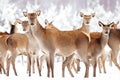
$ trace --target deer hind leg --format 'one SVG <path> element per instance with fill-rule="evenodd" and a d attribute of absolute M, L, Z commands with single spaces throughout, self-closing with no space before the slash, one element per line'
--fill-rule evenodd
<path fill-rule="evenodd" d="M 15 61 L 16 55 L 15 57 L 11 57 L 11 60 L 14 72 L 17 77 L 17 74 L 15 66 Z"/>
<path fill-rule="evenodd" d="M 46 61 L 48 72 L 47 73 L 47 77 L 50 77 L 50 57 L 49 59 L 47 56 Z"/>
<path fill-rule="evenodd" d="M 77 68 L 77 72 L 80 71 L 80 59 L 76 59 Z"/>
<path fill-rule="evenodd" d="M 74 78 L 74 76 L 71 70 L 71 65 L 69 63 L 67 66 L 69 72 L 72 78 L 73 76 Z"/>
<path fill-rule="evenodd" d="M 116 67 L 120 70 L 120 66 L 117 61 L 118 51 L 114 51 L 111 55 L 111 58 Z"/>
<path fill-rule="evenodd" d="M 48 56 L 45 54 L 43 54 L 40 58 L 39 71 L 40 69 L 40 75 L 41 77 L 42 66 L 45 59 L 49 58 L 45 56 Z M 48 60 L 46 60 L 46 61 L 47 61 Z"/>
<path fill-rule="evenodd" d="M 65 66 L 69 65 L 68 64 L 67 59 L 65 59 L 62 63 L 62 77 L 65 77 Z"/>
<path fill-rule="evenodd" d="M 75 62 L 72 63 L 73 68 L 76 73 L 78 72 L 76 67 L 75 66 Z M 77 66 L 77 63 L 76 64 Z"/>
<path fill-rule="evenodd" d="M 0 74 L 2 74 L 2 67 L 0 63 Z"/>
<path fill-rule="evenodd" d="M 10 62 L 11 58 L 12 57 L 7 56 L 6 62 L 7 60 L 6 64 L 7 63 L 6 65 L 7 67 L 6 66 L 7 70 L 6 68 L 7 72 L 6 75 L 9 76 Z"/>
<path fill-rule="evenodd" d="M 0 72 L 2 75 L 2 69 L 5 75 L 6 74 L 3 61 L 1 59 L 0 68 Z"/>

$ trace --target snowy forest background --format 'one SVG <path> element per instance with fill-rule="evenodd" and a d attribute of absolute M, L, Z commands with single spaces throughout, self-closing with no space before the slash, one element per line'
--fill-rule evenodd
<path fill-rule="evenodd" d="M 23 11 L 30 11 L 41 10 L 41 14 L 38 18 L 39 22 L 43 25 L 44 28 L 45 24 L 44 23 L 45 19 L 48 19 L 49 23 L 50 21 L 54 21 L 53 23 L 58 29 L 63 30 L 72 30 L 74 25 L 76 28 L 80 28 L 82 22 L 82 18 L 80 16 L 80 12 L 87 14 L 95 13 L 96 14 L 94 18 L 92 19 L 91 20 L 91 31 L 101 31 L 101 28 L 99 28 L 98 23 L 99 20 L 104 22 L 105 23 L 111 22 L 113 21 L 115 22 L 120 21 L 120 0 L 0 0 L 0 31 L 4 32 L 5 31 L 9 32 L 9 26 L 8 22 L 11 21 L 12 23 L 16 22 L 14 21 L 19 18 L 25 20 L 23 19 L 27 19 L 23 16 Z M 2 76 L 0 73 L 0 80 L 22 80 L 22 79 L 29 80 L 27 79 L 31 80 L 36 79 L 36 80 L 40 79 L 47 80 L 48 78 L 46 76 L 47 71 L 45 67 L 43 70 L 43 77 L 39 77 L 38 74 L 32 75 L 32 77 L 28 77 L 28 74 L 26 74 L 26 66 L 21 66 L 21 63 L 17 63 L 16 67 L 19 74 L 19 76 L 17 77 L 15 77 L 14 73 L 10 71 L 10 77 L 6 77 L 6 76 L 2 74 Z M 106 74 L 99 74 L 98 70 L 97 73 L 97 77 L 95 78 L 92 77 L 85 80 L 119 80 L 120 71 L 114 66 L 111 68 L 107 62 L 107 69 L 108 73 Z M 61 80 L 61 64 L 59 63 L 55 63 L 55 71 L 58 71 L 56 72 L 55 73 L 55 80 L 60 78 Z M 85 68 L 83 63 L 80 65 L 82 69 L 79 74 L 75 75 L 75 78 L 72 78 L 74 80 L 74 79 L 76 80 L 80 79 L 80 80 L 84 79 L 83 76 Z M 71 77 L 67 71 L 66 73 L 65 73 L 67 77 L 64 79 L 68 80 L 69 77 L 71 79 Z M 90 76 L 92 76 L 92 71 L 90 71 Z M 21 57 L 19 57 L 17 58 L 21 60 Z M 119 23 L 118 28 L 120 25 Z"/>
<path fill-rule="evenodd" d="M 81 26 L 82 20 L 80 16 L 80 12 L 88 12 L 89 14 L 93 12 L 95 12 L 96 15 L 94 19 L 92 19 L 91 24 L 95 24 L 91 26 L 91 31 L 98 31 L 100 30 L 97 24 L 97 21 L 100 20 L 105 22 L 106 21 L 119 21 L 120 19 L 120 14 L 119 16 L 120 10 L 120 0 L 0 0 L 0 24 L 3 28 L 4 25 L 4 29 L 8 31 L 9 32 L 8 26 L 7 23 L 9 21 L 11 21 L 13 24 L 16 18 L 20 18 L 24 17 L 23 15 L 23 11 L 37 10 L 41 10 L 41 14 L 39 20 L 44 27 L 44 19 L 48 19 L 48 21 L 50 21 L 54 20 L 54 23 L 53 23 L 58 29 L 69 30 L 73 29 L 73 26 L 77 26 L 75 27 L 78 28 Z"/>

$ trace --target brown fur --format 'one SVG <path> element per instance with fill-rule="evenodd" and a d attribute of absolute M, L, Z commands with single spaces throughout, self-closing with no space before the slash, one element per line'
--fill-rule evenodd
<path fill-rule="evenodd" d="M 111 66 L 112 64 L 112 58 L 111 60 L 112 56 L 116 57 L 115 56 L 116 55 L 112 55 L 111 56 L 112 50 L 111 53 L 107 54 L 103 53 L 102 55 L 98 57 L 98 61 L 99 71 L 101 74 L 101 70 L 102 66 L 103 68 L 104 73 L 106 73 L 105 62 L 105 61 L 108 56 L 110 63 Z M 110 34 L 110 36 L 111 38 L 111 33 L 115 35 L 119 37 L 119 36 L 118 33 L 119 35 L 119 30 L 117 31 L 118 30 L 112 31 L 111 29 Z M 115 22 L 114 25 L 113 24 L 112 29 L 117 29 L 117 25 L 119 24 L 119 20 L 116 24 Z M 117 61 L 113 61 L 114 63 L 118 65 L 119 64 L 115 62 Z M 109 40 L 110 39 L 111 39 L 110 37 Z M 114 34 L 114 33 L 115 33 L 116 34 Z M 110 43 L 111 45 L 111 42 Z M 113 54 L 114 54 L 114 53 L 113 52 Z M 117 59 L 118 58 L 116 58 L 116 59 Z M 119 68 L 119 67 L 118 66 L 118 68 Z"/>
<path fill-rule="evenodd" d="M 103 28 L 103 30 L 100 34 L 99 32 L 97 33 L 98 37 L 97 38 L 95 33 L 95 37 L 92 37 L 91 40 L 89 47 L 89 52 L 91 56 L 91 60 L 93 67 L 93 76 L 96 77 L 96 73 L 97 59 L 98 55 L 100 55 L 108 41 L 109 36 L 109 32 L 111 28 L 111 26 L 114 24 L 112 23 L 108 25 L 104 25 L 103 23 L 99 21 L 99 25 Z M 101 35 L 100 37 L 98 36 Z M 105 34 L 106 34 L 106 35 L 105 36 Z"/>
<path fill-rule="evenodd" d="M 35 67 L 34 69 L 35 60 L 37 62 L 37 66 L 39 74 L 40 76 L 39 63 L 38 57 L 40 56 L 38 56 L 40 48 L 39 47 L 39 46 L 35 40 L 35 39 L 32 33 L 31 34 L 31 29 L 28 23 L 28 21 L 22 21 L 18 19 L 17 18 L 16 23 L 20 23 L 22 26 L 23 27 L 23 31 L 26 31 L 25 35 L 28 37 L 29 43 L 29 47 L 28 45 L 29 49 L 29 52 L 31 52 L 31 64 L 33 72 L 34 74 L 35 72 Z M 33 44 L 33 42 L 34 42 L 34 43 Z"/>
<path fill-rule="evenodd" d="M 112 61 L 116 66 L 120 71 L 120 66 L 117 61 L 117 57 L 119 53 L 119 49 L 120 41 L 120 35 L 119 35 L 120 33 L 120 29 L 112 29 L 110 32 L 110 34 L 109 37 L 110 35 L 109 39 L 108 44 L 111 49 L 112 49 L 111 54 L 111 59 Z"/>
<path fill-rule="evenodd" d="M 59 49 L 60 52 L 57 53 L 60 53 L 60 55 L 65 56 L 70 56 L 76 49 L 77 51 L 77 52 L 82 58 L 85 64 L 86 64 L 88 64 L 87 55 L 87 51 L 89 43 L 89 39 L 87 35 L 82 32 L 78 30 L 70 31 L 58 31 L 51 29 L 44 29 L 38 21 L 36 17 L 41 14 L 39 12 L 33 13 L 25 13 L 24 11 L 24 15 L 28 17 L 29 20 L 29 24 L 31 25 L 32 32 L 41 46 L 42 50 L 46 52 L 47 53 L 49 53 L 49 59 L 51 60 L 47 62 L 49 62 L 48 67 L 48 78 L 50 75 L 50 70 L 51 68 L 52 76 L 53 78 L 54 76 L 54 57 L 56 49 Z M 87 69 L 86 69 L 85 76 L 86 77 L 88 77 L 87 73 Z M 86 68 L 87 68 L 89 67 L 86 65 Z M 32 16 L 32 20 L 31 18 Z"/>
<path fill-rule="evenodd" d="M 75 53 L 73 56 L 73 54 L 69 56 L 65 58 L 65 59 L 62 64 L 62 68 L 63 78 L 64 76 L 65 72 L 64 74 L 65 70 L 65 66 L 67 66 L 68 69 L 71 76 L 74 77 L 73 72 L 72 74 L 71 68 L 73 67 L 76 73 L 80 70 L 80 63 L 79 65 L 80 61 L 80 59 L 76 56 L 80 56 L 79 55 L 75 55 Z M 52 22 L 49 23 L 47 19 L 45 21 L 46 27 L 44 28 L 48 29 L 52 29 L 60 31 L 60 30 L 55 27 L 52 23 Z M 77 70 L 75 67 L 75 62 L 77 65 Z"/>
<path fill-rule="evenodd" d="M 7 54 L 8 47 L 6 43 L 6 41 L 9 35 L 3 35 L 5 36 L 1 36 L 0 39 L 0 66 L 1 64 L 0 68 L 4 70 L 2 71 L 6 74 L 5 68 L 4 67 L 4 63 L 6 58 L 5 58 Z"/>
<path fill-rule="evenodd" d="M 83 17 L 83 22 L 81 27 L 80 30 L 86 32 L 86 33 L 90 33 L 90 20 L 93 19 L 91 18 L 95 16 L 95 13 L 93 13 L 90 15 L 85 15 L 84 13 L 80 12 L 80 16 Z"/>
<path fill-rule="evenodd" d="M 26 36 L 23 34 L 17 33 L 12 33 L 14 34 L 10 34 L 10 35 L 6 37 L 5 36 L 6 40 L 3 40 L 5 38 L 1 37 L 3 38 L 0 38 L 4 41 L 0 44 L 3 44 L 0 46 L 4 48 L 5 49 L 1 49 L 7 53 L 5 53 L 3 52 L 2 54 L 6 54 L 6 59 L 7 63 L 6 61 L 7 67 L 6 66 L 7 70 L 6 75 L 9 76 L 9 73 L 10 63 L 12 63 L 13 69 L 16 76 L 17 76 L 17 74 L 15 66 L 15 60 L 18 54 L 19 56 L 21 53 L 27 55 L 28 55 L 28 60 L 30 56 L 28 54 L 28 40 L 27 36 Z M 7 52 L 9 49 L 10 53 L 8 53 Z M 14 32 L 14 28 L 13 31 Z M 30 69 L 29 70 L 30 72 Z"/>
<path fill-rule="evenodd" d="M 7 44 L 11 53 L 11 55 L 12 56 L 8 57 L 7 62 L 7 76 L 9 76 L 9 72 L 10 62 L 12 62 L 13 67 L 15 74 L 16 76 L 17 74 L 15 67 L 15 60 L 18 54 L 19 56 L 21 53 L 25 55 L 29 55 L 28 52 L 28 40 L 27 36 L 26 36 L 23 34 L 17 33 L 13 33 L 15 34 L 10 35 L 7 40 Z"/>

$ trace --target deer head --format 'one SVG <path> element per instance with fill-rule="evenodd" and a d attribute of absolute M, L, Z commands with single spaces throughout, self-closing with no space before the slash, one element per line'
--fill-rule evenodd
<path fill-rule="evenodd" d="M 80 16 L 83 17 L 83 22 L 86 26 L 87 25 L 90 23 L 91 18 L 95 16 L 95 13 L 93 13 L 90 15 L 85 15 L 84 13 L 80 12 Z"/>
<path fill-rule="evenodd" d="M 37 11 L 32 13 L 24 12 L 23 13 L 25 17 L 28 17 L 29 22 L 28 20 L 29 24 L 30 25 L 35 25 L 35 24 L 37 20 L 36 21 L 37 17 L 38 16 L 39 16 L 41 12 L 40 10 Z"/>
<path fill-rule="evenodd" d="M 101 28 L 102 26 L 103 31 L 101 32 L 104 33 L 106 35 L 108 35 L 110 31 L 110 29 L 114 27 L 114 22 L 107 24 L 103 24 L 100 20 L 98 23 Z"/>
<path fill-rule="evenodd" d="M 23 29 L 23 31 L 28 31 L 29 29 L 29 25 L 28 21 L 24 20 L 26 21 L 19 20 L 21 19 L 16 19 L 16 23 L 18 23 L 22 25 Z"/>

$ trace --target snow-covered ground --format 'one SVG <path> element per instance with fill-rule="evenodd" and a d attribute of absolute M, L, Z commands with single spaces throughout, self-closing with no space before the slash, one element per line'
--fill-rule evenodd
<path fill-rule="evenodd" d="M 2 74 L 0 74 L 0 80 L 120 80 L 120 71 L 116 68 L 114 64 L 111 66 L 110 66 L 108 61 L 106 61 L 106 69 L 107 73 L 106 74 L 104 73 L 99 73 L 98 66 L 97 69 L 97 77 L 92 77 L 92 73 L 93 69 L 92 71 L 92 66 L 90 66 L 89 77 L 90 78 L 84 78 L 85 67 L 83 63 L 84 62 L 80 62 L 81 69 L 79 73 L 77 75 L 73 69 L 72 70 L 72 71 L 75 77 L 73 78 L 71 77 L 66 67 L 65 72 L 65 78 L 62 78 L 61 72 L 62 72 L 61 64 L 62 64 L 60 60 L 60 62 L 56 62 L 55 60 L 55 71 L 54 69 L 55 74 L 54 76 L 56 77 L 52 78 L 47 78 L 47 70 L 45 61 L 43 65 L 42 76 L 39 76 L 37 71 L 37 67 L 35 67 L 35 72 L 36 70 L 35 74 L 32 74 L 31 77 L 29 77 L 26 71 L 26 60 L 25 62 L 26 57 L 24 57 L 24 64 L 22 64 L 21 60 L 21 56 L 19 56 L 18 58 L 17 56 L 16 64 L 16 68 L 18 75 L 19 76 L 15 76 L 11 65 L 10 70 L 10 74 L 8 78 L 6 75 Z"/>
<path fill-rule="evenodd" d="M 90 66 L 89 77 L 90 78 L 84 78 L 85 68 L 85 67 L 82 61 L 81 64 L 81 69 L 79 73 L 77 74 L 73 71 L 75 77 L 73 79 L 70 75 L 66 67 L 65 78 L 62 78 L 61 62 L 55 62 L 55 71 L 54 69 L 55 75 L 54 73 L 55 77 L 53 78 L 47 78 L 47 72 L 46 63 L 44 63 L 41 77 L 38 75 L 37 68 L 35 68 L 36 70 L 35 74 L 32 74 L 31 77 L 29 77 L 26 71 L 26 63 L 24 63 L 24 66 L 21 62 L 21 56 L 19 57 L 17 57 L 16 64 L 16 68 L 18 75 L 19 76 L 15 76 L 13 72 L 12 65 L 10 71 L 10 75 L 8 78 L 6 75 L 2 74 L 0 74 L 0 80 L 120 80 L 120 70 L 117 69 L 113 63 L 113 67 L 109 66 L 109 62 L 106 61 L 106 68 L 107 72 L 106 74 L 102 73 L 99 73 L 98 66 L 97 69 L 97 77 L 92 77 L 92 66 Z M 41 0 L 41 4 L 33 5 L 29 3 L 29 1 L 33 1 L 32 0 L 28 0 L 28 1 L 28 3 L 24 5 L 27 7 L 23 7 L 28 10 L 28 11 L 33 9 L 37 10 L 35 9 L 41 10 L 41 14 L 38 18 L 40 23 L 44 26 L 45 26 L 44 21 L 46 19 L 48 19 L 49 22 L 53 20 L 54 21 L 53 23 L 58 29 L 63 30 L 72 30 L 74 25 L 76 28 L 80 28 L 80 27 L 82 23 L 82 19 L 80 16 L 80 12 L 86 12 L 87 8 L 82 9 L 82 7 L 77 7 L 78 5 L 77 5 L 74 3 L 72 2 L 75 0 L 68 0 L 71 1 L 71 4 L 68 4 L 64 6 L 63 5 L 59 5 L 59 9 L 57 4 L 50 4 L 49 2 L 59 1 L 61 0 Z M 11 2 L 10 4 L 10 0 L 0 0 L 0 31 L 2 32 L 6 31 L 9 32 L 8 21 L 14 22 L 16 18 L 23 18 L 23 9 L 20 9 L 16 3 L 17 0 L 15 0 L 14 0 L 13 5 Z M 91 31 L 100 31 L 100 29 L 98 26 L 98 21 L 106 22 L 110 22 L 114 21 L 116 22 L 120 20 L 120 5 L 119 0 L 115 0 L 119 2 L 116 5 L 115 11 L 113 12 L 104 10 L 103 5 L 101 5 L 95 2 L 100 1 L 98 0 L 87 0 L 88 2 L 90 1 L 91 2 L 93 1 L 95 5 L 94 10 L 90 11 L 91 10 L 87 11 L 90 13 L 95 12 L 95 17 L 91 19 L 91 23 L 90 28 L 91 26 Z M 44 9 L 44 7 L 40 5 L 42 5 L 42 4 L 46 6 L 49 4 L 48 8 Z M 24 1 L 27 1 L 27 0 L 20 0 L 23 2 L 21 3 L 25 3 Z M 47 5 L 43 4 L 44 1 L 47 2 Z M 80 3 L 79 6 L 81 5 L 84 3 Z M 37 4 L 37 2 L 39 0 L 35 0 Z M 84 1 L 82 2 L 87 1 L 86 0 L 82 0 Z M 21 4 L 19 4 L 19 1 L 18 3 L 19 5 L 23 5 Z M 120 24 L 117 26 L 120 27 Z M 105 0 L 103 1 L 108 1 L 106 0 Z M 62 0 L 60 1 L 62 2 Z M 74 6 L 72 5 L 74 4 Z M 74 7 L 75 5 L 76 7 Z M 65 0 L 63 1 L 64 2 Z M 11 1 L 12 2 L 12 0 Z"/>

